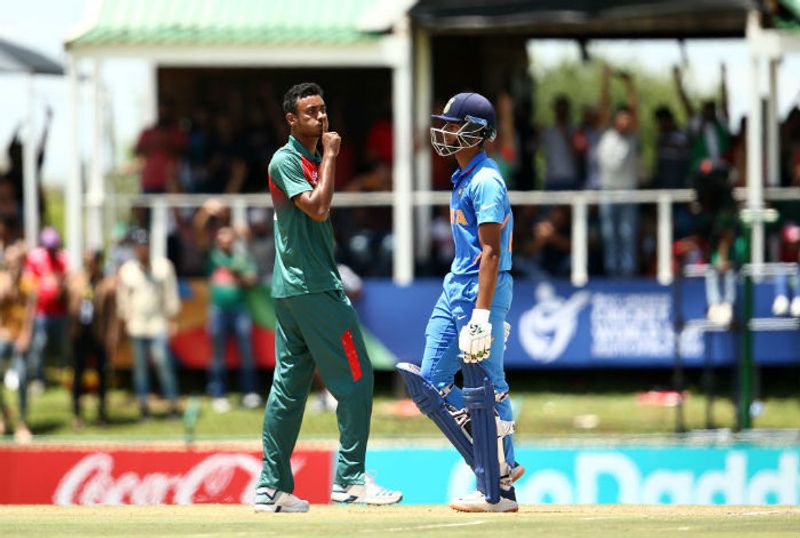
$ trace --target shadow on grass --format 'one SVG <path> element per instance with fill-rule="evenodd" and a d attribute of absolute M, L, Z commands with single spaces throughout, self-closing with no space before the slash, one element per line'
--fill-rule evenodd
<path fill-rule="evenodd" d="M 53 433 L 62 429 L 66 424 L 65 422 L 56 420 L 41 420 L 33 424 L 29 425 L 33 435 L 44 435 L 48 434 Z"/>

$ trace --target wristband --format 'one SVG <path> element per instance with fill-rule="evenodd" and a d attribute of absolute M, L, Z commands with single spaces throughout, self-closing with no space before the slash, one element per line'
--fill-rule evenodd
<path fill-rule="evenodd" d="M 470 323 L 488 323 L 489 321 L 490 310 L 486 309 L 481 309 L 475 308 L 472 312 Z"/>

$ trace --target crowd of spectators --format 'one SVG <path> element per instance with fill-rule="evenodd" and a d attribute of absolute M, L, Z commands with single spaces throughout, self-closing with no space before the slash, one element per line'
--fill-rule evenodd
<path fill-rule="evenodd" d="M 32 436 L 27 424 L 29 396 L 39 396 L 56 375 L 59 384 L 71 386 L 73 422 L 77 429 L 85 424 L 81 401 L 86 388 L 96 391 L 98 406 L 93 420 L 102 425 L 108 422 L 107 391 L 109 371 L 127 339 L 132 354 L 131 381 L 141 421 L 151 418 L 150 368 L 154 370 L 169 418 L 181 417 L 176 359 L 168 342 L 178 332 L 177 319 L 181 309 L 179 281 L 173 262 L 165 257 L 152 257 L 149 233 L 145 228 L 116 228 L 114 241 L 105 257 L 101 251 L 86 250 L 81 268 L 71 269 L 57 229 L 45 226 L 38 238 L 39 247 L 29 250 L 17 232 L 13 235 L 0 226 L 0 372 L 4 372 L 0 394 L 0 436 L 11 427 L 18 442 L 28 442 Z M 240 404 L 247 409 L 259 408 L 262 403 L 252 347 L 253 321 L 246 300 L 247 289 L 270 277 L 257 269 L 271 267 L 271 235 L 265 243 L 265 217 L 257 216 L 255 226 L 234 228 L 230 223 L 230 209 L 217 199 L 211 197 L 197 213 L 193 223 L 196 247 L 204 261 L 209 294 L 207 331 L 213 352 L 207 367 L 207 393 L 216 412 L 224 413 L 230 409 L 225 350 L 228 337 L 235 337 L 240 362 L 239 375 Z M 9 397 L 14 392 L 17 396 L 16 414 Z"/>
<path fill-rule="evenodd" d="M 206 389 L 216 412 L 229 410 L 225 347 L 233 337 L 241 362 L 238 386 L 242 407 L 261 407 L 252 347 L 253 322 L 245 297 L 247 288 L 270 280 L 274 256 L 272 211 L 264 208 L 248 208 L 243 222 L 234 222 L 233 210 L 214 194 L 266 193 L 266 163 L 288 135 L 277 101 L 267 88 L 246 99 L 235 92 L 222 92 L 194 105 L 182 116 L 170 99 L 161 100 L 157 122 L 143 131 L 134 149 L 140 160 L 142 194 L 184 193 L 212 195 L 198 208 L 170 208 L 167 258 L 151 258 L 148 211 L 136 207 L 128 222 L 116 225 L 108 252 L 86 251 L 81 270 L 70 270 L 57 230 L 48 226 L 40 234 L 38 247 L 29 251 L 20 239 L 21 207 L 21 146 L 16 135 L 8 148 L 10 167 L 0 180 L 0 370 L 5 371 L 0 398 L 0 434 L 13 427 L 17 441 L 31 440 L 27 424 L 28 396 L 42 392 L 48 348 L 72 374 L 72 410 L 76 428 L 83 424 L 81 400 L 88 369 L 97 371 L 98 423 L 107 422 L 107 375 L 113 358 L 126 338 L 132 347 L 132 385 L 142 421 L 150 416 L 149 365 L 153 365 L 170 417 L 179 417 L 179 381 L 168 345 L 181 304 L 177 286 L 179 277 L 207 277 L 209 289 L 208 331 L 212 346 Z M 746 118 L 736 133 L 729 131 L 724 65 L 719 100 L 708 100 L 697 110 L 683 88 L 681 70 L 674 68 L 674 83 L 683 111 L 660 105 L 653 114 L 658 130 L 652 171 L 642 166 L 641 112 L 634 75 L 607 67 L 601 70 L 596 104 L 583 106 L 578 122 L 568 95 L 553 98 L 553 124 L 532 129 L 520 124 L 515 99 L 505 91 L 495 96 L 498 137 L 485 148 L 511 183 L 532 163 L 522 162 L 533 147 L 544 163 L 541 181 L 518 182 L 549 191 L 663 189 L 695 189 L 697 202 L 673 205 L 674 251 L 676 264 L 705 264 L 709 319 L 729 324 L 735 299 L 736 270 L 744 251 L 732 189 L 746 183 Z M 625 277 L 654 274 L 653 206 L 603 202 L 589 214 L 589 269 L 592 276 Z M 571 205 L 515 206 L 514 272 L 521 278 L 569 278 L 571 268 Z M 348 293 L 356 300 L 361 289 L 360 276 L 389 276 L 392 258 L 392 214 L 384 208 L 353 208 L 333 211 L 337 241 L 337 256 Z M 344 136 L 337 164 L 336 190 L 354 192 L 377 192 L 392 190 L 392 125 L 387 114 L 377 114 L 360 134 L 352 134 L 341 108 L 331 107 L 331 125 Z M 780 218 L 770 244 L 770 260 L 797 263 L 800 252 L 800 202 L 778 202 Z M 430 263 L 417 265 L 420 275 L 445 273 L 454 254 L 447 207 L 435 207 L 432 211 Z M 800 108 L 794 108 L 780 126 L 781 185 L 800 186 Z M 773 314 L 800 317 L 800 280 L 796 273 L 776 276 Z M 432 157 L 432 187 L 449 190 L 453 164 Z M 610 99 L 612 84 L 622 85 L 626 101 L 613 107 Z M 8 392 L 17 394 L 17 417 L 13 417 Z M 44 139 L 38 155 L 39 169 L 43 160 Z M 320 386 L 321 405 L 330 407 Z M 428 144 L 423 135 L 415 143 Z"/>
<path fill-rule="evenodd" d="M 719 75 L 722 82 L 718 98 L 695 107 L 684 88 L 680 68 L 674 68 L 674 85 L 683 109 L 676 111 L 665 105 L 656 108 L 652 120 L 657 126 L 652 169 L 646 170 L 642 157 L 641 115 L 635 77 L 631 73 L 606 67 L 599 73 L 597 103 L 583 106 L 577 115 L 569 95 L 559 94 L 553 100 L 553 124 L 530 127 L 520 120 L 519 107 L 507 91 L 494 95 L 498 121 L 498 138 L 486 146 L 514 189 L 538 187 L 546 191 L 580 190 L 693 189 L 710 174 L 725 174 L 729 186 L 742 186 L 746 180 L 746 120 L 732 133 L 727 112 L 724 65 Z M 255 93 L 223 91 L 211 94 L 177 114 L 174 101 L 162 99 L 157 123 L 142 132 L 135 151 L 141 158 L 141 191 L 147 193 L 263 193 L 266 189 L 266 166 L 272 153 L 286 141 L 287 131 L 274 94 L 268 85 Z M 655 274 L 655 206 L 609 202 L 590 208 L 589 274 L 619 277 Z M 392 187 L 392 125 L 387 113 L 372 114 L 367 124 L 353 130 L 348 123 L 347 106 L 340 101 L 330 107 L 331 125 L 343 135 L 343 147 L 337 163 L 336 189 L 340 191 L 359 192 L 389 191 Z M 571 215 L 569 208 L 549 206 L 517 207 L 515 270 L 522 277 L 551 276 L 569 276 Z M 363 276 L 390 276 L 393 243 L 391 212 L 383 208 L 353 207 L 334 211 L 338 258 Z M 200 241 L 195 223 L 201 210 L 173 209 L 170 221 L 170 256 L 181 275 L 201 275 L 206 268 L 195 242 Z M 714 238 L 701 204 L 675 204 L 673 210 L 674 237 L 681 241 L 701 241 L 702 261 L 710 261 L 730 238 Z M 800 185 L 800 109 L 794 109 L 781 127 L 781 180 L 784 185 Z M 446 270 L 447 244 L 446 217 L 432 208 L 433 221 L 430 262 L 418 265 L 418 275 L 437 274 Z M 267 250 L 271 226 L 269 210 L 256 210 L 249 212 L 249 227 L 256 232 L 256 241 Z M 453 163 L 432 158 L 432 188 L 449 189 Z M 526 148 L 533 150 L 543 164 L 540 180 L 520 181 L 520 170 L 530 170 Z M 611 103 L 612 85 L 621 84 L 625 97 L 623 103 Z M 138 224 L 147 226 L 146 213 L 141 213 Z M 414 143 L 426 144 L 424 132 Z"/>

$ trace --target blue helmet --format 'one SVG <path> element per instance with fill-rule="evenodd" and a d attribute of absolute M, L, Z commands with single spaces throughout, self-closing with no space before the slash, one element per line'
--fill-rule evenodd
<path fill-rule="evenodd" d="M 494 108 L 489 100 L 477 93 L 459 93 L 451 98 L 445 106 L 442 114 L 432 115 L 434 119 L 442 120 L 448 123 L 457 123 L 464 124 L 455 132 L 447 131 L 441 128 L 431 128 L 431 141 L 434 148 L 439 155 L 444 156 L 451 155 L 462 149 L 473 147 L 485 140 L 494 140 L 496 133 L 496 116 Z M 452 135 L 456 135 L 454 141 Z M 453 141 L 457 142 L 456 146 Z"/>

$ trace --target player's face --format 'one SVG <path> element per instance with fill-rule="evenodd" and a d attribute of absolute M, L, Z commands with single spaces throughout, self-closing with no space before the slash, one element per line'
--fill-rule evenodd
<path fill-rule="evenodd" d="M 457 137 L 456 133 L 458 132 L 462 125 L 458 123 L 446 123 L 442 128 L 445 132 L 444 138 L 445 142 L 449 145 L 453 145 L 457 144 Z"/>
<path fill-rule="evenodd" d="M 289 122 L 298 134 L 305 136 L 320 136 L 327 128 L 327 112 L 325 103 L 321 96 L 317 95 L 311 95 L 297 100 L 296 110 L 296 114 L 290 114 Z"/>

